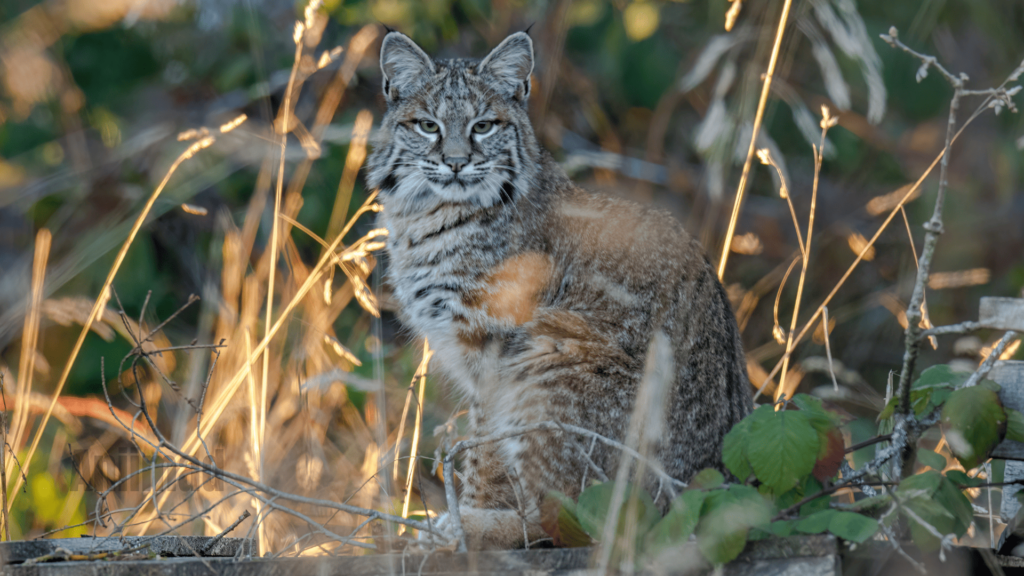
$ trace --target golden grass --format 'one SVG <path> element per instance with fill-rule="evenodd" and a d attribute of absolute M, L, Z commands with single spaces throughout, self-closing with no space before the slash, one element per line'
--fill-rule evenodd
<path fill-rule="evenodd" d="M 35 435 L 25 457 L 26 464 L 30 462 L 36 451 L 46 426 L 61 393 L 93 322 L 99 317 L 109 298 L 109 291 L 112 283 L 124 260 L 128 250 L 137 235 L 154 204 L 180 165 L 185 161 L 191 158 L 199 151 L 211 145 L 215 139 L 211 136 L 207 136 L 192 144 L 174 161 L 163 179 L 148 199 L 116 257 L 97 298 L 67 361 L 53 393 L 50 405 L 39 424 Z M 23 484 L 23 477 L 19 475 L 15 481 L 11 503 Z"/>
<path fill-rule="evenodd" d="M 791 0 L 785 0 L 776 30 L 776 36 L 772 52 L 762 86 L 762 90 L 754 120 L 749 146 L 744 163 L 733 206 L 723 247 L 721 251 L 718 272 L 719 281 L 723 280 L 736 228 L 746 189 L 753 157 L 756 151 L 757 139 L 762 122 L 781 45 L 789 15 Z M 738 11 L 740 2 L 736 2 L 732 8 Z"/>

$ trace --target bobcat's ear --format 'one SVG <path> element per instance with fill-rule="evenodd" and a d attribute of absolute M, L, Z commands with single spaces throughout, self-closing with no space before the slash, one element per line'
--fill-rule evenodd
<path fill-rule="evenodd" d="M 529 35 L 524 32 L 518 32 L 509 36 L 493 49 L 489 55 L 481 61 L 477 68 L 477 74 L 492 81 L 499 92 L 521 102 L 525 101 L 530 92 L 530 77 L 534 64 L 533 43 Z"/>
<path fill-rule="evenodd" d="M 434 64 L 427 54 L 407 36 L 399 32 L 391 31 L 384 37 L 380 52 L 380 64 L 383 75 L 383 91 L 389 103 L 416 91 L 427 79 L 435 74 Z"/>

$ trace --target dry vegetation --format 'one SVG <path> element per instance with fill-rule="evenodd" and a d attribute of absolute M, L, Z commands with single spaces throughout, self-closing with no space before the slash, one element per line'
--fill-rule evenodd
<path fill-rule="evenodd" d="M 42 224 L 12 249 L 23 251 L 24 266 L 1 270 L 24 277 L 2 285 L 0 368 L 4 394 L 3 539 L 81 534 L 224 534 L 255 538 L 262 553 L 294 555 L 391 548 L 411 528 L 430 531 L 428 511 L 440 510 L 455 488 L 454 456 L 477 441 L 459 437 L 460 410 L 427 375 L 430 346 L 395 335 L 393 312 L 376 266 L 386 231 L 372 228 L 375 193 L 361 188 L 360 172 L 377 107 L 374 64 L 381 27 L 346 25 L 339 48 L 320 46 L 330 20 L 318 2 L 311 2 L 291 29 L 295 52 L 291 67 L 277 76 L 274 116 L 208 107 L 200 126 L 173 135 L 164 124 L 142 150 L 160 183 L 95 224 L 76 218 L 74 202 L 53 218 L 63 229 Z M 542 138 L 589 187 L 661 203 L 688 215 L 687 226 L 716 254 L 744 335 L 755 400 L 764 393 L 775 400 L 815 389 L 867 425 L 845 430 L 847 446 L 875 434 L 872 420 L 896 391 L 908 391 L 919 353 L 930 361 L 956 356 L 973 371 L 984 360 L 1020 356 L 1017 336 L 991 333 L 953 344 L 936 341 L 941 325 L 975 317 L 973 285 L 997 295 L 1019 295 L 1021 231 L 1002 235 L 1018 252 L 932 273 L 948 187 L 969 187 L 968 168 L 949 159 L 976 120 L 991 135 L 988 111 L 1013 110 L 1018 67 L 997 89 L 972 91 L 930 57 L 914 53 L 892 31 L 887 42 L 922 61 L 918 82 L 935 73 L 951 83 L 954 113 L 961 97 L 981 100 L 961 123 L 951 113 L 947 132 L 916 129 L 903 168 L 913 181 L 897 186 L 827 169 L 854 137 L 883 148 L 898 138 L 875 127 L 886 107 L 880 57 L 851 1 L 733 3 L 724 17 L 729 34 L 713 36 L 651 107 L 632 106 L 611 117 L 586 71 L 564 55 L 572 27 L 591 26 L 570 1 L 486 18 L 467 11 L 468 28 L 491 43 L 512 28 L 513 13 L 543 16 L 537 39 L 543 53 L 532 110 Z M 24 121 L 39 104 L 56 98 L 70 119 L 84 106 L 67 66 L 55 61 L 38 34 L 98 29 L 125 18 L 162 18 L 127 5 L 86 22 L 79 14 L 39 23 L 45 8 L 33 8 L 3 26 L 17 32 L 2 43 L 8 88 L 0 122 Z M 194 298 L 154 286 L 160 298 L 178 297 L 159 317 L 149 295 L 122 302 L 118 289 L 133 273 L 132 248 L 156 221 L 184 216 L 207 221 L 209 255 L 189 254 L 210 272 Z M 204 174 L 225 169 L 212 158 L 227 158 L 255 173 L 254 186 L 238 206 L 192 198 Z M 651 36 L 651 2 L 609 7 L 634 43 Z M 336 190 L 315 197 L 319 235 L 303 217 L 307 180 L 324 179 L 317 166 L 338 163 Z M 798 42 L 809 44 L 825 96 L 795 89 Z M 774 141 L 766 119 L 779 98 L 793 111 L 794 144 Z M 48 88 L 11 80 L 29 74 L 13 64 L 20 49 L 54 70 Z M 622 444 L 605 438 L 644 463 L 647 431 L 636 425 Z M 77 364 L 96 372 L 93 394 L 69 394 Z M 0 163 L 0 195 L 26 191 L 45 178 L 3 183 L 15 163 Z M 87 341 L 121 341 L 124 357 L 90 356 Z M 104 267 L 106 252 L 116 253 L 101 283 L 73 282 L 84 270 Z M 970 238 L 979 222 L 954 214 L 947 229 Z M 109 147 L 107 160 L 125 162 L 137 153 L 126 143 Z M 68 163 L 82 161 L 73 123 L 68 126 Z M 992 512 L 992 488 L 972 492 L 977 503 Z M 994 539 L 997 522 L 989 515 L 976 537 Z M 929 308 L 927 291 L 958 291 Z M 1008 187 L 1011 201 L 1020 197 L 1020 178 L 1010 174 Z M 32 212 L 13 201 L 0 201 L 2 210 Z M 770 168 L 774 186 L 754 166 L 757 159 Z M 992 478 L 992 463 L 985 463 L 972 474 Z M 1002 226 L 1016 211 L 979 225 Z M 868 113 L 859 116 L 849 82 Z M 688 136 L 681 141 L 668 132 L 669 123 Z M 945 456 L 945 438 L 928 440 Z M 595 144 L 572 144 L 579 131 Z M 929 205 L 913 211 L 910 204 L 923 196 Z M 612 501 L 628 498 L 622 481 Z M 944 262 L 962 264 L 975 253 Z M 687 104 L 699 117 L 679 112 Z"/>

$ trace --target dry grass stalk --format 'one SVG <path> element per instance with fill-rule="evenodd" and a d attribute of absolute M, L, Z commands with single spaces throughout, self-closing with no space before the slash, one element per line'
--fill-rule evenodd
<path fill-rule="evenodd" d="M 608 515 L 603 526 L 597 571 L 607 574 L 616 572 L 611 565 L 612 555 L 617 546 L 625 551 L 627 557 L 622 559 L 626 566 L 634 565 L 635 548 L 638 513 L 635 509 L 647 472 L 641 462 L 649 459 L 651 445 L 661 437 L 665 418 L 665 399 L 673 378 L 673 358 L 671 346 L 666 335 L 659 330 L 655 333 L 648 350 L 645 374 L 637 391 L 636 402 L 624 444 L 640 455 L 641 459 L 633 472 L 633 483 L 628 482 L 632 468 L 630 455 L 624 452 L 620 458 L 615 480 L 615 486 L 608 507 Z M 632 487 L 626 512 L 626 523 L 620 540 L 618 534 L 619 514 L 626 497 L 626 489 Z M 666 488 L 674 498 L 674 490 L 670 483 Z M 654 498 L 660 499 L 660 491 Z"/>
<path fill-rule="evenodd" d="M 10 439 L 11 453 L 8 458 L 7 453 L 0 463 L 3 467 L 3 485 L 4 489 L 3 502 L 4 509 L 3 522 L 5 532 L 9 532 L 7 516 L 19 491 L 14 489 L 10 502 L 6 499 L 7 479 L 14 474 L 16 450 L 21 444 L 28 423 L 32 382 L 36 367 L 39 323 L 42 309 L 42 300 L 46 269 L 52 238 L 48 229 L 43 228 L 37 233 L 33 263 L 32 279 L 28 310 L 25 317 L 18 376 L 15 390 L 13 419 L 11 429 L 12 434 Z M 5 433 L 4 444 L 8 443 L 5 421 Z"/>
<path fill-rule="evenodd" d="M 249 472 L 252 477 L 261 480 L 263 476 L 263 468 L 262 451 L 263 437 L 260 430 L 260 424 L 265 421 L 265 397 L 258 399 L 251 363 L 246 363 L 247 369 L 247 380 L 249 387 L 250 421 L 251 464 Z M 260 523 L 258 529 L 258 554 L 263 554 L 269 551 L 265 525 Z M 245 330 L 246 358 L 252 358 L 251 337 L 250 332 Z M 263 516 L 262 502 L 254 498 L 254 504 L 258 518 Z"/>
<path fill-rule="evenodd" d="M 427 369 L 433 352 L 429 347 L 428 340 L 424 339 L 423 357 L 414 377 L 414 382 L 418 379 L 419 386 L 418 391 L 416 419 L 414 427 L 406 483 L 406 490 L 402 510 L 402 517 L 407 519 L 412 495 L 412 486 L 416 468 L 418 456 L 419 439 L 421 434 Z M 402 436 L 400 431 L 395 448 L 396 462 L 398 455 Z"/>
<path fill-rule="evenodd" d="M 839 280 L 800 331 L 794 338 L 794 347 L 799 344 L 812 328 L 822 313 L 824 307 L 828 305 L 862 261 L 868 250 L 872 248 L 878 239 L 906 203 L 915 197 L 921 185 L 945 156 L 945 151 L 941 151 L 913 185 L 907 188 L 903 196 L 892 209 L 889 214 L 869 240 L 864 248 L 850 265 Z M 754 397 L 755 401 L 775 375 L 779 373 L 784 361 L 793 353 L 791 349 L 780 358 L 764 380 L 758 387 L 758 391 Z M 963 132 L 973 121 L 984 108 L 980 108 L 969 118 L 953 137 L 952 142 L 956 141 Z"/>
<path fill-rule="evenodd" d="M 3 401 L 3 410 L 0 414 L 0 521 L 3 527 L 4 537 L 7 541 L 11 541 L 9 514 L 7 504 L 8 500 L 7 485 L 7 475 L 5 467 L 8 442 L 8 426 L 7 417 L 6 394 L 4 393 L 3 372 L 0 372 L 0 397 Z"/>
<path fill-rule="evenodd" d="M 838 117 L 831 116 L 828 106 L 821 105 L 822 118 L 820 122 L 821 132 L 820 144 L 814 150 L 814 173 L 807 231 L 805 244 L 801 246 L 803 257 L 801 261 L 801 272 L 798 282 L 796 298 L 794 304 L 790 327 L 787 337 L 785 354 L 779 383 L 774 397 L 777 402 L 784 394 L 788 399 L 795 392 L 796 386 L 786 387 L 786 378 L 789 366 L 789 358 L 794 345 L 793 334 L 796 329 L 808 267 L 813 236 L 818 190 L 827 132 L 838 123 Z M 799 226 L 797 226 L 798 242 L 800 239 Z M 795 226 L 797 221 L 794 211 L 793 216 Z M 789 208 L 793 211 L 792 202 Z"/>
<path fill-rule="evenodd" d="M 291 299 L 280 313 L 276 321 L 253 350 L 247 361 L 252 364 L 258 360 L 295 309 L 300 304 L 329 265 L 333 265 L 339 256 L 335 254 L 344 237 L 359 218 L 367 212 L 377 212 L 380 206 L 374 203 L 376 192 L 368 197 L 339 235 L 329 245 L 328 249 L 295 292 Z M 190 434 L 181 448 L 182 453 L 193 456 L 200 446 L 202 437 L 210 434 L 220 418 L 227 408 L 249 370 L 242 365 L 228 381 L 219 386 L 211 408 L 206 411 L 207 419 Z M 360 251 L 361 245 L 357 242 L 341 253 L 347 255 Z M 170 495 L 165 493 L 154 502 L 161 507 Z M 147 522 L 142 525 L 144 530 L 155 517 L 156 511 L 152 510 Z M 167 482 L 166 473 L 160 482 Z"/>
<path fill-rule="evenodd" d="M 53 393 L 52 400 L 38 427 L 25 459 L 26 463 L 31 462 L 53 410 L 70 374 L 71 369 L 84 343 L 85 338 L 93 324 L 100 316 L 108 298 L 113 281 L 122 264 L 129 249 L 156 201 L 180 165 L 185 161 L 191 158 L 199 151 L 211 145 L 215 140 L 213 136 L 208 136 L 194 143 L 176 158 L 160 183 L 148 199 L 116 257 L 114 262 L 102 286 L 98 296 L 66 363 Z M 20 476 L 16 481 L 13 491 L 16 495 L 24 482 Z"/>
<path fill-rule="evenodd" d="M 269 333 L 272 321 L 276 273 L 278 262 L 278 256 L 282 198 L 288 133 L 290 132 L 289 121 L 292 116 L 292 96 L 296 87 L 296 78 L 302 53 L 305 23 L 296 21 L 295 26 L 295 53 L 284 98 L 284 103 L 280 109 L 275 124 L 279 123 L 281 136 L 279 164 L 275 189 L 274 208 L 270 245 L 269 270 L 266 297 L 265 323 L 264 334 Z M 267 394 L 270 354 L 265 351 L 263 355 L 261 390 L 258 416 L 259 420 L 258 428 L 259 436 L 257 442 L 262 443 L 265 433 Z M 263 465 L 261 460 L 256 464 L 262 471 Z M 246 371 L 251 375 L 251 366 Z"/>
<path fill-rule="evenodd" d="M 721 251 L 718 272 L 719 281 L 723 280 L 740 211 L 743 201 L 753 157 L 755 153 L 758 134 L 760 129 L 779 53 L 787 22 L 791 4 L 791 0 L 785 0 L 783 6 L 776 32 L 776 37 L 766 74 L 763 83 L 762 90 L 754 120 L 749 147 L 744 163 L 723 247 Z"/>

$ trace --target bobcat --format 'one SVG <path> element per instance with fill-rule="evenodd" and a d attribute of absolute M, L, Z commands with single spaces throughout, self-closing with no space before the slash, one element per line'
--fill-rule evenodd
<path fill-rule="evenodd" d="M 416 335 L 428 337 L 439 369 L 468 399 L 471 435 L 482 436 L 537 422 L 559 420 L 621 441 L 625 436 L 650 342 L 658 331 L 671 343 L 674 377 L 666 402 L 666 431 L 653 451 L 669 475 L 684 481 L 705 467 L 721 467 L 722 438 L 751 408 L 744 356 L 736 322 L 725 293 L 700 245 L 668 214 L 620 200 L 590 194 L 574 185 L 537 141 L 526 112 L 534 63 L 532 39 L 524 32 L 510 35 L 482 60 L 433 60 L 406 35 L 391 31 L 383 39 L 380 58 L 387 109 L 376 145 L 367 165 L 369 185 L 380 190 L 382 224 L 387 228 L 388 279 L 401 308 L 400 318 Z M 616 468 L 619 451 L 562 431 L 541 431 L 484 445 L 465 453 L 460 501 L 462 524 L 471 548 L 512 548 L 545 536 L 539 522 L 541 500 L 554 489 L 576 498 L 590 458 L 610 476 Z M 451 534 L 450 522 L 444 516 L 435 525 Z"/>

